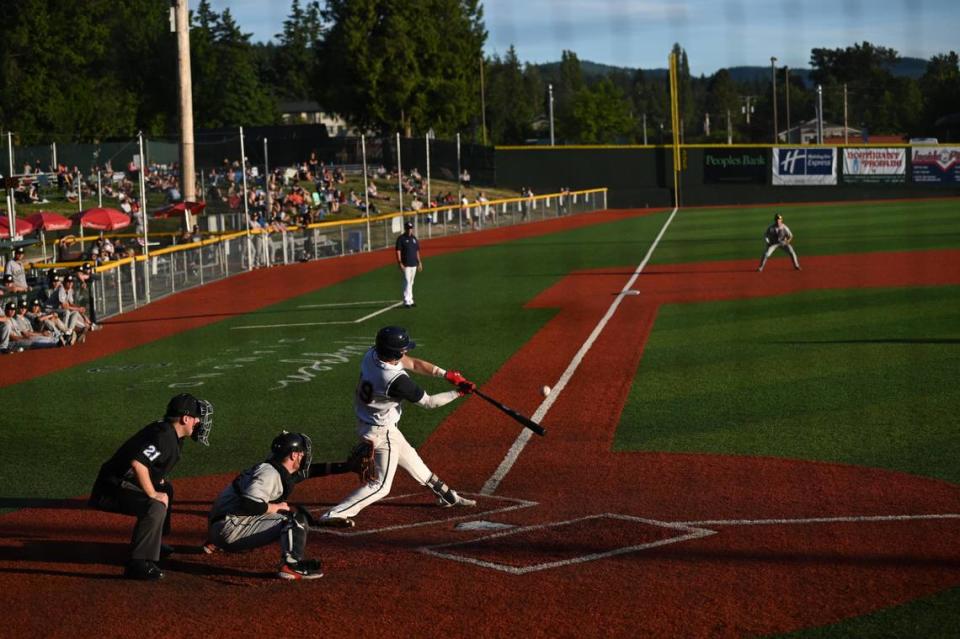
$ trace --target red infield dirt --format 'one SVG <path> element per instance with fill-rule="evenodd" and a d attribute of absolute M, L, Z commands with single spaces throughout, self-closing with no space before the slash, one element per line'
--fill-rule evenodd
<path fill-rule="evenodd" d="M 843 465 L 756 457 L 610 452 L 614 432 L 660 304 L 774 295 L 813 288 L 960 284 L 960 251 L 804 258 L 804 271 L 796 274 L 778 259 L 762 274 L 753 273 L 754 261 L 649 267 L 634 285 L 641 295 L 626 297 L 542 422 L 548 436 L 532 438 L 492 495 L 478 495 L 477 509 L 438 509 L 425 492 L 399 473 L 391 498 L 363 512 L 348 534 L 315 533 L 308 550 L 323 559 L 327 576 L 314 582 L 284 583 L 270 577 L 278 550 L 272 546 L 243 555 L 189 553 L 203 540 L 206 508 L 230 476 L 176 479 L 178 503 L 170 542 L 182 549 L 166 563 L 167 577 L 162 584 L 131 583 L 118 578 L 132 519 L 85 510 L 82 500 L 33 504 L 0 518 L 0 594 L 5 612 L 2 636 L 355 636 L 359 632 L 385 632 L 402 636 L 595 636 L 732 637 L 778 633 L 842 620 L 960 585 L 960 485 L 898 473 Z M 488 381 L 485 390 L 528 415 L 538 409 L 540 385 L 556 381 L 634 269 L 573 273 L 529 303 L 562 310 Z M 499 465 L 519 432 L 519 426 L 478 399 L 469 399 L 444 422 L 420 451 L 436 472 L 466 493 L 477 493 Z M 318 509 L 336 501 L 356 480 L 339 477 L 302 484 L 296 499 Z M 466 531 L 456 525 L 480 520 L 517 527 Z M 244 276 L 244 288 L 261 281 L 266 292 L 271 271 Z M 203 296 L 213 321 L 222 316 L 210 302 L 226 295 Z M 196 325 L 184 319 L 175 330 Z"/>

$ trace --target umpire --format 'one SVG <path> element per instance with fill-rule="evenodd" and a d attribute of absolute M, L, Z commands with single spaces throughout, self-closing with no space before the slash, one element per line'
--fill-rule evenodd
<path fill-rule="evenodd" d="M 170 517 L 173 489 L 166 477 L 179 460 L 184 438 L 190 437 L 208 447 L 212 422 L 212 404 L 188 394 L 179 394 L 169 401 L 164 418 L 147 425 L 124 443 L 109 460 L 102 465 L 91 494 L 89 504 L 100 510 L 136 516 L 137 520 L 133 530 L 130 559 L 123 576 L 133 579 L 155 581 L 163 578 L 163 573 L 157 566 L 162 550 L 168 555 L 173 548 L 161 546 L 162 535 L 170 532 Z"/>

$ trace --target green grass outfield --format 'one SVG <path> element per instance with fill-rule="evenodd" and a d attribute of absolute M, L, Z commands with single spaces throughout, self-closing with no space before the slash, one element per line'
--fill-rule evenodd
<path fill-rule="evenodd" d="M 554 309 L 523 309 L 525 303 L 574 269 L 636 266 L 642 259 L 667 216 L 658 214 L 435 257 L 425 252 L 426 268 L 417 281 L 417 310 L 393 309 L 363 324 L 232 330 L 239 326 L 349 320 L 374 311 L 399 297 L 396 267 L 383 268 L 329 288 L 35 380 L 0 389 L 0 451 L 0 507 L 22 498 L 54 498 L 86 494 L 99 466 L 125 437 L 160 413 L 177 384 L 215 403 L 215 427 L 208 450 L 188 444 L 177 476 L 230 472 L 262 458 L 273 435 L 282 428 L 306 431 L 314 437 L 317 459 L 343 456 L 353 442 L 352 398 L 360 346 L 369 344 L 377 328 L 390 322 L 406 325 L 420 344 L 417 354 L 442 366 L 460 368 L 482 383 L 554 315 Z M 815 291 L 771 298 L 664 306 L 660 309 L 614 443 L 618 450 L 693 451 L 813 459 L 887 468 L 960 482 L 960 442 L 957 437 L 956 408 L 960 402 L 960 287 Z M 960 203 L 953 201 L 681 210 L 653 256 L 653 264 L 759 258 L 762 233 L 774 210 L 782 210 L 800 256 L 960 247 Z M 808 634 L 812 636 L 955 636 L 960 623 L 960 591 L 954 591 Z M 409 411 L 403 429 L 413 444 L 422 443 L 453 407 L 436 411 Z M 298 368 L 318 359 L 329 360 L 329 368 L 298 384 L 291 381 Z M 14 367 L 25 361 L 9 355 L 0 364 Z M 429 389 L 446 389 L 445 382 L 426 380 Z M 90 339 L 109 339 L 109 329 Z M 354 306 L 299 307 L 350 303 Z"/>

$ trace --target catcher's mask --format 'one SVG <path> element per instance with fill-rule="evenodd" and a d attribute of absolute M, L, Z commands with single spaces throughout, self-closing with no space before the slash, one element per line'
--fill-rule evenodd
<path fill-rule="evenodd" d="M 283 431 L 272 441 L 270 460 L 280 463 L 293 452 L 302 452 L 304 454 L 296 474 L 304 475 L 309 472 L 309 468 L 312 461 L 312 441 L 306 434 Z"/>
<path fill-rule="evenodd" d="M 183 393 L 172 398 L 168 403 L 165 416 L 166 420 L 178 419 L 182 416 L 188 415 L 199 419 L 190 437 L 205 446 L 209 446 L 209 437 L 213 424 L 213 407 L 209 401 L 196 398 L 192 394 Z"/>
<path fill-rule="evenodd" d="M 378 355 L 382 360 L 399 360 L 406 352 L 415 348 L 416 344 L 410 338 L 405 328 L 394 326 L 388 326 L 379 330 L 376 337 L 375 348 Z"/>

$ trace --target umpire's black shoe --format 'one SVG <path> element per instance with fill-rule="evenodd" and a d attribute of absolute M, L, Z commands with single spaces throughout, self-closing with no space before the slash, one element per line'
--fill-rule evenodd
<path fill-rule="evenodd" d="M 159 581 L 164 577 L 164 573 L 152 561 L 133 559 L 127 566 L 124 572 L 124 578 L 147 581 Z"/>

